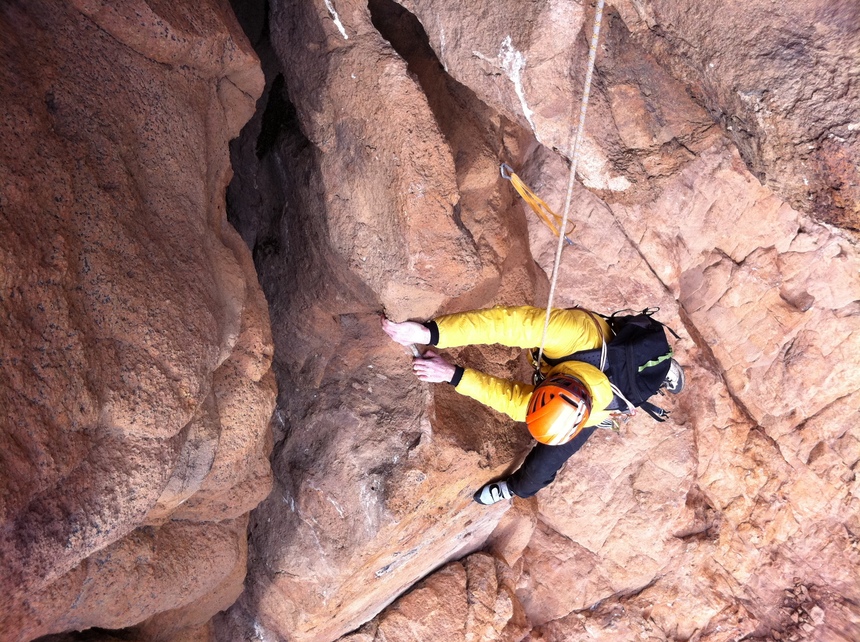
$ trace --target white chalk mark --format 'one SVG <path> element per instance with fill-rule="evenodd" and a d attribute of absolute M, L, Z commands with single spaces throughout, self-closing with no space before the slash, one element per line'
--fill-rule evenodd
<path fill-rule="evenodd" d="M 513 47 L 511 35 L 508 35 L 502 43 L 499 54 L 499 58 L 501 65 L 514 85 L 515 91 L 520 100 L 522 110 L 524 115 L 538 139 L 537 132 L 532 117 L 533 112 L 529 107 L 526 100 L 524 88 L 522 82 L 522 73 L 526 65 L 526 59 L 524 55 Z"/>
<path fill-rule="evenodd" d="M 516 94 L 519 99 L 522 111 L 536 138 L 540 143 L 540 138 L 538 134 L 532 117 L 533 112 L 528 105 L 522 81 L 523 71 L 526 65 L 526 57 L 512 45 L 512 36 L 508 35 L 502 42 L 496 59 L 492 59 L 477 51 L 472 50 L 472 55 L 485 62 L 501 68 L 506 74 L 509 80 L 513 83 Z"/>
<path fill-rule="evenodd" d="M 332 497 L 328 496 L 327 498 L 329 502 L 333 505 L 339 514 L 341 518 L 344 518 L 344 514 L 343 509 L 339 505 Z"/>
<path fill-rule="evenodd" d="M 348 39 L 348 35 L 335 9 L 331 0 L 324 0 L 326 7 L 330 14 L 335 24 L 346 41 Z"/>
<path fill-rule="evenodd" d="M 254 632 L 254 636 L 252 639 L 256 642 L 267 642 L 271 639 L 267 632 L 259 622 L 255 620 L 253 624 Z"/>

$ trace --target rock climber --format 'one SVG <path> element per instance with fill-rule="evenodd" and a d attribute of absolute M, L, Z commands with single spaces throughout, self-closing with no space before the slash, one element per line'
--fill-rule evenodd
<path fill-rule="evenodd" d="M 530 497 L 551 483 L 567 460 L 580 449 L 597 428 L 612 426 L 612 413 L 622 411 L 609 380 L 599 368 L 581 361 L 567 361 L 551 366 L 542 361 L 543 380 L 538 386 L 501 379 L 470 368 L 452 364 L 430 349 L 413 359 L 413 372 L 422 381 L 452 384 L 457 391 L 509 416 L 516 421 L 525 421 L 530 432 L 537 442 L 516 471 L 505 479 L 489 482 L 475 492 L 474 498 L 479 504 L 488 505 L 517 496 L 523 498 Z M 382 318 L 382 328 L 392 340 L 402 345 L 427 345 L 442 349 L 465 345 L 494 344 L 531 349 L 541 344 L 547 312 L 534 306 L 491 308 L 441 316 L 424 323 L 408 321 L 398 323 Z M 584 350 L 599 348 L 612 338 L 611 330 L 604 318 L 585 309 L 552 309 L 543 354 L 551 361 Z M 668 392 L 679 393 L 683 385 L 683 370 L 673 358 L 663 386 Z"/>

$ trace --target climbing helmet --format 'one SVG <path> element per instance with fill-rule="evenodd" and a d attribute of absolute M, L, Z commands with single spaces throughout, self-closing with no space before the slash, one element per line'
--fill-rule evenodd
<path fill-rule="evenodd" d="M 555 373 L 536 386 L 529 403 L 526 420 L 529 431 L 537 441 L 549 445 L 559 445 L 570 441 L 585 424 L 590 415 L 592 402 L 590 393 L 583 383 L 573 376 L 562 373 Z"/>

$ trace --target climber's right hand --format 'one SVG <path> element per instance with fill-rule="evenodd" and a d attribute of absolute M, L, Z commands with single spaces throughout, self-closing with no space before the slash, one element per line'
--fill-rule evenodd
<path fill-rule="evenodd" d="M 419 379 L 426 382 L 439 383 L 450 383 L 455 375 L 456 367 L 432 350 L 428 350 L 422 357 L 417 357 L 413 359 L 413 371 Z"/>

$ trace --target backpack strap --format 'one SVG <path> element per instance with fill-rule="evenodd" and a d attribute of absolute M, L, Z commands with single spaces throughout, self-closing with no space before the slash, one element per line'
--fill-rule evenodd
<path fill-rule="evenodd" d="M 657 421 L 662 422 L 666 421 L 670 413 L 664 409 L 657 406 L 647 401 L 641 403 L 639 407 Z"/>

